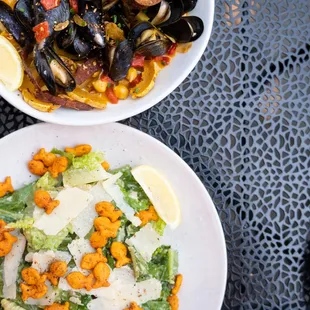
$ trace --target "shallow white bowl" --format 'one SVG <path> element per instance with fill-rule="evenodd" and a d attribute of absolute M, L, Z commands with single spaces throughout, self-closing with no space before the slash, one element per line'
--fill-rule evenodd
<path fill-rule="evenodd" d="M 53 147 L 61 148 L 81 143 L 88 143 L 92 145 L 94 150 L 103 150 L 106 154 L 106 159 L 110 162 L 112 169 L 127 164 L 134 166 L 144 164 L 152 166 L 164 174 L 174 189 L 180 201 L 182 214 L 182 224 L 174 231 L 166 230 L 165 235 L 165 241 L 179 251 L 180 265 L 179 271 L 184 275 L 184 283 L 180 292 L 180 310 L 217 310 L 221 308 L 226 284 L 227 262 L 224 236 L 219 218 L 210 196 L 194 172 L 171 150 L 153 138 L 132 128 L 119 124 L 111 124 L 89 127 L 78 127 L 58 126 L 50 124 L 39 124 L 18 131 L 0 140 L 0 181 L 6 176 L 11 176 L 15 189 L 34 180 L 27 169 L 27 163 L 30 159 L 32 153 L 37 151 L 41 146 L 49 150 Z"/>
<path fill-rule="evenodd" d="M 161 71 L 156 81 L 155 88 L 146 96 L 138 100 L 129 99 L 125 101 L 121 101 L 116 105 L 109 104 L 105 110 L 101 111 L 97 110 L 91 111 L 77 111 L 60 108 L 52 113 L 45 113 L 35 110 L 25 102 L 19 92 L 8 92 L 0 82 L 0 95 L 12 105 L 23 112 L 33 117 L 46 122 L 67 125 L 79 126 L 94 125 L 119 121 L 140 113 L 146 110 L 159 102 L 172 92 L 188 75 L 193 69 L 201 57 L 206 47 L 210 37 L 213 22 L 214 6 L 214 0 L 198 0 L 197 7 L 190 14 L 201 17 L 204 22 L 205 29 L 203 34 L 199 40 L 195 41 L 190 51 L 186 54 L 180 54 L 176 56 L 168 67 Z"/>

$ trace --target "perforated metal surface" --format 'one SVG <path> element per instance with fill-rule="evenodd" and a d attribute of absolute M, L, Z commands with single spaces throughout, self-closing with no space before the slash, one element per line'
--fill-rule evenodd
<path fill-rule="evenodd" d="M 196 172 L 212 195 L 222 221 L 227 243 L 229 264 L 227 289 L 223 309 L 306 309 L 306 304 L 309 300 L 310 280 L 310 252 L 307 248 L 306 240 L 310 226 L 309 219 L 310 115 L 310 0 L 290 1 L 273 0 L 229 1 L 219 0 L 216 4 L 214 28 L 208 48 L 196 68 L 178 89 L 155 107 L 124 122 L 157 138 L 178 153 Z M 0 107 L 0 136 L 36 122 L 2 101 Z"/>

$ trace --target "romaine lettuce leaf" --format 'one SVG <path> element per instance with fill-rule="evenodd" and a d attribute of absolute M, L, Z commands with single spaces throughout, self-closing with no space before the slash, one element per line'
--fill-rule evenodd
<path fill-rule="evenodd" d="M 66 238 L 70 232 L 71 233 L 72 233 L 72 229 L 71 225 L 68 225 L 56 235 L 55 236 L 49 235 L 47 235 L 42 231 L 34 227 L 28 228 L 23 230 L 23 232 L 28 242 L 28 246 L 33 250 L 35 251 L 44 250 L 57 250 L 58 248 Z"/>
<path fill-rule="evenodd" d="M 76 292 L 64 291 L 60 289 L 59 290 L 59 294 L 56 300 L 56 302 L 63 304 L 65 302 L 70 302 L 70 310 L 87 310 L 87 305 L 92 299 L 93 298 L 89 295 L 83 295 L 79 293 Z M 80 300 L 80 302 L 84 305 L 79 305 L 71 301 L 70 298 L 73 297 L 73 296 L 78 299 Z"/>
<path fill-rule="evenodd" d="M 166 224 L 160 217 L 159 220 L 155 222 L 154 220 L 152 223 L 152 225 L 155 231 L 161 236 L 163 236 L 165 228 L 166 228 Z"/>
<path fill-rule="evenodd" d="M 10 228 L 24 229 L 28 229 L 32 227 L 34 222 L 34 219 L 32 218 L 27 218 L 29 217 L 22 219 L 15 222 L 12 222 L 7 225 Z"/>
<path fill-rule="evenodd" d="M 91 152 L 88 154 L 84 155 L 80 157 L 74 157 L 72 160 L 72 167 L 75 169 L 82 169 L 93 170 L 97 168 L 99 163 L 100 165 L 104 160 L 104 154 L 101 152 Z"/>
<path fill-rule="evenodd" d="M 151 277 L 153 278 L 173 284 L 175 276 L 178 270 L 178 256 L 177 252 L 171 249 L 170 246 L 162 246 L 157 249 L 153 255 L 152 259 L 148 264 L 144 259 L 137 250 L 133 247 L 128 248 L 132 259 L 135 276 L 138 282 L 139 281 L 145 280 Z"/>
<path fill-rule="evenodd" d="M 23 218 L 26 205 L 29 200 L 33 199 L 34 187 L 32 183 L 20 189 L 13 192 L 13 193 L 0 198 L 0 218 L 6 221 L 7 223 L 18 220 Z"/>
<path fill-rule="evenodd" d="M 171 310 L 170 304 L 165 300 L 160 300 L 162 299 L 158 300 L 148 301 L 148 302 L 143 304 L 142 307 L 145 310 Z"/>
<path fill-rule="evenodd" d="M 117 182 L 120 188 L 124 195 L 124 197 L 126 201 L 134 210 L 138 212 L 139 211 L 148 209 L 151 204 L 151 203 L 149 199 L 145 193 L 142 188 L 136 181 L 131 173 L 131 169 L 133 169 L 129 166 L 126 166 L 119 169 L 112 171 L 113 174 L 120 172 L 122 172 L 122 176 L 120 178 Z"/>
<path fill-rule="evenodd" d="M 36 188 L 46 190 L 54 190 L 59 184 L 59 180 L 52 177 L 49 172 L 47 172 L 39 179 L 38 180 L 35 185 Z"/>

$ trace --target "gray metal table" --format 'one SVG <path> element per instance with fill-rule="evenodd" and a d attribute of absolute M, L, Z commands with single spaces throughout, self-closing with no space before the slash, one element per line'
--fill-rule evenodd
<path fill-rule="evenodd" d="M 225 233 L 229 260 L 227 289 L 223 309 L 305 309 L 309 301 L 310 281 L 310 252 L 307 247 L 307 237 L 310 226 L 309 220 L 310 112 L 310 0 L 285 1 L 281 0 L 219 0 L 216 4 L 214 28 L 209 45 L 198 65 L 181 86 L 163 101 L 151 109 L 123 122 L 157 138 L 175 151 L 193 168 L 210 192 L 218 210 Z M 0 104 L 0 137 L 37 121 L 16 110 L 2 100 Z"/>

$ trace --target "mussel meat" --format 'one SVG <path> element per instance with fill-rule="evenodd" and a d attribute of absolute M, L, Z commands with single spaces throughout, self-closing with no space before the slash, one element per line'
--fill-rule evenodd
<path fill-rule="evenodd" d="M 131 64 L 133 57 L 134 52 L 133 51 L 133 45 L 132 41 L 126 40 L 125 40 L 116 45 L 117 44 L 111 45 L 109 47 L 108 56 L 110 65 L 109 76 L 113 79 L 111 80 L 117 81 L 121 80 L 125 78 L 131 65 Z"/>
<path fill-rule="evenodd" d="M 203 22 L 199 17 L 193 16 L 189 16 L 187 17 L 183 17 L 176 22 L 167 26 L 161 27 L 161 30 L 168 35 L 174 38 L 177 42 L 182 43 L 186 43 L 194 41 L 198 39 L 202 34 L 204 30 L 204 26 Z"/>
<path fill-rule="evenodd" d="M 30 38 L 32 38 L 32 34 L 28 33 L 18 21 L 14 14 L 14 13 L 10 6 L 8 5 L 4 2 L 0 1 L 0 23 L 2 23 L 4 27 L 22 47 L 28 46 L 30 43 Z"/>
<path fill-rule="evenodd" d="M 49 91 L 53 96 L 57 94 L 57 85 L 69 92 L 73 90 L 76 86 L 74 78 L 69 70 L 61 59 L 52 49 L 48 48 L 43 49 L 35 48 L 35 54 L 34 63 L 37 70 L 42 79 L 47 87 Z"/>

